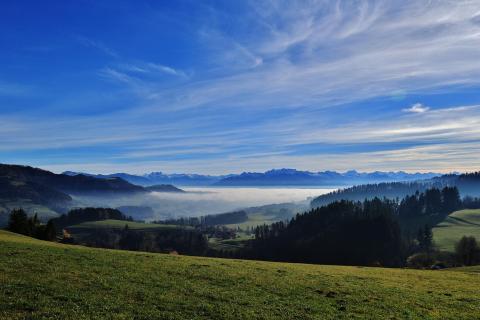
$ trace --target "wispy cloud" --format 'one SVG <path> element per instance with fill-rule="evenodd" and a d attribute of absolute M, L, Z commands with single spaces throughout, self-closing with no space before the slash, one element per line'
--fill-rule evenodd
<path fill-rule="evenodd" d="M 99 71 L 100 76 L 114 81 L 121 82 L 127 84 L 133 85 L 135 82 L 134 78 L 133 78 L 127 74 L 111 68 L 107 67 Z"/>
<path fill-rule="evenodd" d="M 412 113 L 422 113 L 427 112 L 430 108 L 420 103 L 416 103 L 411 106 L 412 107 L 401 109 L 405 112 Z"/>
<path fill-rule="evenodd" d="M 262 61 L 262 68 L 237 70 L 232 74 L 222 75 L 183 89 L 206 92 L 212 87 L 220 91 L 209 102 L 231 98 L 237 103 L 258 108 L 264 108 L 281 105 L 287 107 L 292 106 L 313 107 L 333 105 L 381 96 L 388 96 L 401 89 L 408 93 L 423 92 L 450 85 L 475 85 L 480 83 L 480 63 L 476 57 L 480 55 L 480 48 L 477 43 L 480 38 L 480 25 L 472 23 L 473 13 L 480 9 L 480 4 L 471 1 L 395 2 L 380 2 L 374 1 L 357 3 L 349 2 L 311 2 L 307 5 L 294 1 L 283 1 L 272 4 L 255 6 L 256 36 L 236 41 L 234 35 L 224 35 L 219 41 L 218 30 L 202 35 L 211 46 L 221 45 L 229 38 L 238 43 L 252 56 Z M 198 94 L 198 104 L 209 103 Z M 235 97 L 242 95 L 242 102 L 236 101 Z"/>
<path fill-rule="evenodd" d="M 121 54 L 97 39 L 79 38 L 80 43 L 114 59 L 97 69 L 96 78 L 115 82 L 111 94 L 122 93 L 131 98 L 131 106 L 100 116 L 94 112 L 71 117 L 53 114 L 41 121 L 26 114 L 16 118 L 15 135 L 1 132 L 0 152 L 11 153 L 17 150 L 47 150 L 51 148 L 86 147 L 111 148 L 110 157 L 101 161 L 84 156 L 67 164 L 43 163 L 57 167 L 83 164 L 87 168 L 110 171 L 113 166 L 124 171 L 160 169 L 169 171 L 204 172 L 212 173 L 248 170 L 261 170 L 282 165 L 312 170 L 329 169 L 345 169 L 465 170 L 480 166 L 479 160 L 472 156 L 480 151 L 480 111 L 478 96 L 466 104 L 457 101 L 463 89 L 480 87 L 480 3 L 476 1 L 283 1 L 243 1 L 230 11 L 212 6 L 205 17 L 187 22 L 189 46 L 178 45 L 192 53 L 176 60 L 172 53 L 160 54 L 160 47 L 149 47 L 149 54 Z M 457 97 L 439 104 L 427 99 L 430 94 L 452 92 Z M 97 94 L 102 95 L 108 83 L 101 81 Z M 155 27 L 157 16 L 149 22 L 148 27 Z"/>
<path fill-rule="evenodd" d="M 170 67 L 165 65 L 154 63 L 148 62 L 150 63 L 129 64 L 125 64 L 121 66 L 122 69 L 129 72 L 138 73 L 160 73 L 179 77 L 188 78 L 187 74 L 184 71 Z"/>

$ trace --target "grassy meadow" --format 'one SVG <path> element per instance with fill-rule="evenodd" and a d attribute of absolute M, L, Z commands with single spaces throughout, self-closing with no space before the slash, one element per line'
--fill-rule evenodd
<path fill-rule="evenodd" d="M 441 250 L 448 251 L 454 251 L 455 245 L 460 239 L 463 236 L 474 236 L 478 240 L 480 240 L 480 209 L 466 209 L 464 210 L 457 211 L 451 214 L 442 222 L 432 229 L 436 246 Z"/>
<path fill-rule="evenodd" d="M 45 242 L 0 230 L 0 319 L 295 319 L 480 319 L 480 280 L 478 270 L 474 268 L 450 271 L 438 271 L 309 265 L 206 258 L 98 249 Z"/>

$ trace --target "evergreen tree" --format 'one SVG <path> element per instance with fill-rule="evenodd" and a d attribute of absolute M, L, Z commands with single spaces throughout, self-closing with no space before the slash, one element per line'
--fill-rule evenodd
<path fill-rule="evenodd" d="M 468 237 L 464 235 L 456 245 L 455 250 L 457 258 L 461 264 L 466 265 L 473 265 L 480 262 L 480 248 L 476 240 L 473 236 Z"/>
<path fill-rule="evenodd" d="M 36 212 L 33 217 L 29 218 L 28 217 L 27 230 L 26 236 L 27 235 L 35 237 L 38 237 L 37 233 L 37 229 L 40 223 L 38 219 L 38 216 Z"/>
<path fill-rule="evenodd" d="M 449 214 L 461 208 L 461 201 L 459 192 L 457 187 L 446 187 L 442 189 L 442 201 L 443 213 L 448 214 Z"/>
<path fill-rule="evenodd" d="M 425 251 L 427 252 L 431 251 L 431 250 L 433 246 L 433 234 L 431 228 L 427 225 L 426 225 L 418 230 L 417 239 L 421 251 Z"/>
<path fill-rule="evenodd" d="M 13 209 L 10 215 L 7 229 L 12 232 L 27 235 L 29 231 L 29 224 L 28 220 L 27 215 L 23 209 Z"/>
<path fill-rule="evenodd" d="M 50 241 L 54 241 L 56 238 L 56 230 L 54 224 L 52 220 L 49 220 L 46 225 L 44 233 L 44 236 L 45 240 Z"/>
<path fill-rule="evenodd" d="M 434 214 L 440 213 L 442 210 L 442 194 L 440 190 L 435 188 L 433 188 L 425 191 L 425 214 L 429 215 Z"/>
<path fill-rule="evenodd" d="M 424 230 L 424 247 L 427 252 L 431 251 L 431 250 L 433 247 L 433 236 L 432 229 L 427 225 L 425 225 Z"/>

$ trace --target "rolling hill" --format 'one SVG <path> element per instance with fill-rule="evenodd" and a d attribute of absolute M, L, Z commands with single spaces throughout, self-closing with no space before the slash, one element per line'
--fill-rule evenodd
<path fill-rule="evenodd" d="M 133 194 L 149 192 L 142 187 L 134 185 L 120 178 L 101 179 L 82 175 L 71 176 L 69 175 L 57 174 L 44 170 L 27 166 L 0 164 L 0 226 L 6 223 L 6 215 L 13 208 L 21 207 L 30 213 L 36 212 L 43 218 L 55 216 L 59 213 L 64 213 L 75 204 L 70 195 L 114 195 Z"/>
<path fill-rule="evenodd" d="M 478 240 L 480 240 L 480 209 L 469 209 L 457 211 L 449 215 L 444 221 L 439 224 L 432 230 L 434 235 L 434 242 L 440 250 L 449 251 L 454 251 L 455 245 L 463 236 L 473 236 Z"/>
<path fill-rule="evenodd" d="M 446 271 L 434 271 L 309 265 L 206 258 L 98 249 L 45 242 L 0 230 L 0 319 L 97 319 L 101 318 L 124 319 L 349 319 L 474 319 L 480 317 L 480 281 L 477 268 Z"/>
<path fill-rule="evenodd" d="M 168 184 L 161 184 L 159 185 L 154 185 L 146 187 L 145 188 L 146 190 L 154 192 L 163 192 L 184 193 L 185 191 L 172 185 Z"/>
<path fill-rule="evenodd" d="M 45 187 L 69 194 L 102 193 L 121 193 L 142 192 L 146 191 L 142 187 L 134 185 L 120 178 L 116 178 L 102 179 L 84 175 L 77 175 L 73 176 L 62 174 L 57 174 L 44 170 L 27 166 L 0 164 L 0 177 L 18 182 L 25 182 L 39 186 Z"/>

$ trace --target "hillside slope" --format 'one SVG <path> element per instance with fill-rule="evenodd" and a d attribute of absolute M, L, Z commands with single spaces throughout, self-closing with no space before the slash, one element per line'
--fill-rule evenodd
<path fill-rule="evenodd" d="M 57 174 L 44 170 L 27 166 L 0 164 L 0 178 L 23 183 L 26 182 L 51 189 L 70 194 L 99 193 L 119 193 L 142 192 L 146 191 L 142 187 L 134 185 L 120 178 L 116 178 L 102 179 L 84 175 L 79 175 L 73 176 L 61 174 Z"/>
<path fill-rule="evenodd" d="M 427 189 L 433 187 L 441 189 L 447 186 L 452 187 L 457 187 L 462 197 L 468 196 L 473 197 L 480 197 L 480 172 L 471 172 L 473 173 L 455 174 L 448 174 L 428 179 L 411 181 L 395 182 L 389 182 L 362 184 L 355 185 L 351 187 L 337 190 L 316 197 L 311 202 L 311 207 L 319 207 L 340 200 L 362 201 L 367 198 L 368 199 L 376 197 L 381 198 L 385 197 L 390 199 L 401 198 L 413 194 L 417 191 L 422 192 Z"/>
<path fill-rule="evenodd" d="M 0 225 L 5 225 L 7 216 L 11 209 L 21 207 L 31 214 L 36 211 L 41 218 L 45 218 L 58 215 L 60 213 L 64 213 L 74 205 L 71 195 L 104 195 L 133 194 L 147 192 L 143 187 L 137 186 L 118 178 L 102 179 L 81 175 L 72 176 L 54 173 L 44 170 L 27 166 L 0 164 Z"/>
<path fill-rule="evenodd" d="M 480 209 L 469 209 L 457 211 L 451 214 L 442 222 L 433 228 L 434 241 L 440 250 L 450 251 L 454 251 L 455 244 L 464 236 L 473 236 L 480 241 Z"/>
<path fill-rule="evenodd" d="M 299 319 L 346 319 L 357 318 L 380 319 L 418 319 L 472 319 L 480 317 L 480 280 L 477 273 L 470 272 L 430 271 L 306 265 L 192 257 L 96 249 L 43 242 L 0 230 L 0 319 L 34 319 L 92 319 L 96 318 L 123 319 Z"/>

